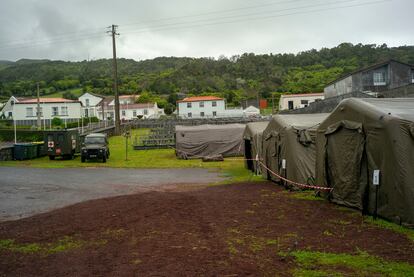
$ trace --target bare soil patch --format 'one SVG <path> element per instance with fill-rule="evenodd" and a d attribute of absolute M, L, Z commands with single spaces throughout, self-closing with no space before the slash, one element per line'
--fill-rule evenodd
<path fill-rule="evenodd" d="M 297 265 L 294 259 L 285 253 L 300 249 L 338 253 L 357 253 L 363 251 L 390 261 L 401 261 L 414 264 L 414 244 L 403 235 L 364 223 L 361 215 L 351 210 L 347 211 L 325 201 L 312 201 L 291 197 L 291 193 L 272 183 L 261 182 L 218 186 L 177 189 L 171 187 L 165 190 L 89 201 L 25 219 L 0 223 L 0 275 L 9 276 L 170 276 L 223 276 L 270 275 L 290 276 Z"/>

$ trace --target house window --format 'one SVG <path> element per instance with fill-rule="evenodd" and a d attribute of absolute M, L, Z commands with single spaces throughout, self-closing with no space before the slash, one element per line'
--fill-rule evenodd
<path fill-rule="evenodd" d="M 288 109 L 291 110 L 294 108 L 293 101 L 288 101 Z"/>
<path fill-rule="evenodd" d="M 301 100 L 301 104 L 304 105 L 308 105 L 308 102 L 310 101 L 306 100 Z"/>
<path fill-rule="evenodd" d="M 412 70 L 411 79 L 412 77 L 412 83 L 414 83 L 414 70 Z"/>
<path fill-rule="evenodd" d="M 191 118 L 192 117 L 192 113 L 190 112 L 187 114 L 188 118 Z"/>
<path fill-rule="evenodd" d="M 12 118 L 13 115 L 12 112 L 8 112 L 8 117 L 11 118 Z"/>
<path fill-rule="evenodd" d="M 68 108 L 66 107 L 61 107 L 61 115 L 63 116 L 67 116 L 68 114 Z"/>
<path fill-rule="evenodd" d="M 145 114 L 143 115 L 148 115 L 148 109 L 144 109 L 143 113 Z"/>
<path fill-rule="evenodd" d="M 199 102 L 199 107 L 202 108 L 204 107 L 204 102 Z"/>
<path fill-rule="evenodd" d="M 124 110 L 122 110 L 122 116 L 126 116 L 126 111 Z"/>
<path fill-rule="evenodd" d="M 386 85 L 385 76 L 385 72 L 374 72 L 373 74 L 373 78 L 374 86 L 381 86 Z"/>
<path fill-rule="evenodd" d="M 133 117 L 136 117 L 137 115 L 137 111 L 135 110 L 133 110 Z"/>
<path fill-rule="evenodd" d="M 217 106 L 217 102 L 215 101 L 212 102 L 212 107 L 216 107 Z"/>
<path fill-rule="evenodd" d="M 52 116 L 58 116 L 58 107 L 52 107 Z"/>
<path fill-rule="evenodd" d="M 89 106 L 90 105 L 90 101 L 91 100 L 87 99 L 85 101 L 86 106 Z"/>
<path fill-rule="evenodd" d="M 217 116 L 217 112 L 215 111 L 213 111 L 212 114 L 214 117 Z"/>
<path fill-rule="evenodd" d="M 187 108 L 191 108 L 192 107 L 192 103 L 190 102 L 187 103 Z"/>
<path fill-rule="evenodd" d="M 203 117 L 205 116 L 205 113 L 204 112 L 200 112 L 200 116 Z"/>
<path fill-rule="evenodd" d="M 33 117 L 34 113 L 33 115 L 33 108 L 31 107 L 27 107 L 26 110 L 26 117 Z"/>

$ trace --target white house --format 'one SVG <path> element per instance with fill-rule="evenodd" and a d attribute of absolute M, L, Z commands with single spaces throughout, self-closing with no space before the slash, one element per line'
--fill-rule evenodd
<path fill-rule="evenodd" d="M 120 95 L 119 98 L 119 104 L 121 105 L 125 105 L 134 104 L 139 97 L 139 95 Z M 115 101 L 113 98 L 112 100 L 109 104 L 110 106 L 114 106 L 115 105 Z"/>
<path fill-rule="evenodd" d="M 285 94 L 280 97 L 279 106 L 279 110 L 284 110 L 289 109 L 289 110 L 301 108 L 306 107 L 311 103 L 317 101 L 323 100 L 324 98 L 324 94 L 322 93 L 308 93 L 304 94 Z"/>
<path fill-rule="evenodd" d="M 197 96 L 195 97 L 189 97 L 182 99 L 184 100 L 177 101 L 178 115 L 183 118 L 192 118 L 215 117 L 224 117 L 226 114 L 226 108 L 225 99 L 213 96 Z"/>
<path fill-rule="evenodd" d="M 120 120 L 131 120 L 139 118 L 158 118 L 162 115 L 164 115 L 164 111 L 157 106 L 157 103 L 134 103 L 130 104 L 120 104 Z M 104 107 L 105 119 L 114 119 L 115 112 L 114 109 L 114 104 L 110 105 L 113 101 L 108 105 Z M 102 108 L 98 106 L 98 110 L 97 108 L 99 118 L 102 118 Z"/>
<path fill-rule="evenodd" d="M 49 125 L 51 120 L 56 117 L 60 118 L 66 122 L 71 122 L 78 121 L 81 117 L 82 104 L 80 101 L 61 98 L 40 98 L 40 114 L 41 120 L 45 125 Z M 38 102 L 37 98 L 21 98 L 12 96 L 3 108 L 2 112 L 6 118 L 12 119 L 16 120 L 17 125 L 36 125 L 37 123 L 38 107 L 37 109 Z"/>
<path fill-rule="evenodd" d="M 226 106 L 225 99 L 219 97 L 211 96 L 198 96 L 194 97 L 189 97 L 182 99 L 184 100 L 177 101 L 178 112 L 178 116 L 182 118 L 213 118 L 236 117 L 243 117 L 260 114 L 260 110 L 251 106 L 244 110 L 241 108 L 235 108 L 227 109 Z"/>
<path fill-rule="evenodd" d="M 85 117 L 97 117 L 98 115 L 97 111 L 97 107 L 101 104 L 105 97 L 89 92 L 87 92 L 83 94 L 77 99 L 82 103 L 82 116 Z"/>

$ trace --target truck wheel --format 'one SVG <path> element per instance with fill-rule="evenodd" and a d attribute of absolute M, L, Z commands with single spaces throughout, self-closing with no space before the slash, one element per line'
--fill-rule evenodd
<path fill-rule="evenodd" d="M 83 155 L 81 158 L 81 162 L 84 163 L 86 159 L 85 158 Z"/>
<path fill-rule="evenodd" d="M 106 156 L 103 156 L 102 161 L 104 163 L 106 163 L 106 158 L 107 160 Z"/>
<path fill-rule="evenodd" d="M 51 160 L 55 160 L 55 156 L 51 156 L 50 154 L 49 159 Z"/>

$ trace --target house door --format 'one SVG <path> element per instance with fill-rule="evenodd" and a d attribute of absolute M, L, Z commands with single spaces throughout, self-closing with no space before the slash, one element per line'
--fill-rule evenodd
<path fill-rule="evenodd" d="M 333 188 L 331 196 L 331 200 L 339 204 L 357 208 L 362 210 L 366 186 L 366 171 L 362 169 L 365 168 L 364 151 L 365 137 L 361 129 L 351 129 L 344 126 L 339 126 L 335 131 L 325 135 L 327 136 L 326 154 L 326 171 L 328 179 L 328 184 Z"/>
<path fill-rule="evenodd" d="M 294 108 L 293 101 L 288 101 L 288 108 L 289 110 L 293 110 Z"/>

